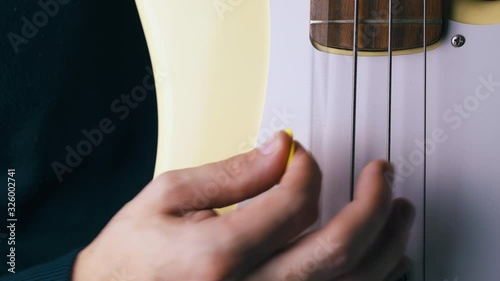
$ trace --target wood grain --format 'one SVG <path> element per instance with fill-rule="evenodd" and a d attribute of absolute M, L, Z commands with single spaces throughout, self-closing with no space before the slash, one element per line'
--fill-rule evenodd
<path fill-rule="evenodd" d="M 354 15 L 354 0 L 311 0 L 311 20 L 320 21 L 328 20 L 333 21 L 343 20 L 352 21 L 348 23 L 329 23 L 311 24 L 310 31 L 311 40 L 323 46 L 341 49 L 352 49 L 353 45 Z M 389 38 L 388 31 L 389 0 L 359 0 L 359 15 L 360 23 L 358 27 L 359 32 L 358 43 L 359 50 L 366 51 L 387 51 Z M 393 20 L 398 21 L 418 21 L 414 23 L 393 23 L 393 50 L 401 50 L 422 47 L 423 43 L 423 0 L 393 0 Z M 440 39 L 443 28 L 442 23 L 434 23 L 443 19 L 443 0 L 427 0 L 427 45 L 433 44 Z M 381 20 L 385 23 L 362 23 L 366 20 Z"/>

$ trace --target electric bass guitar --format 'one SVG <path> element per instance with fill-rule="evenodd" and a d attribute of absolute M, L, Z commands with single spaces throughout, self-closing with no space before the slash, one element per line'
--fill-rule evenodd
<path fill-rule="evenodd" d="M 371 160 L 388 159 L 395 165 L 396 172 L 386 178 L 392 182 L 394 195 L 408 197 L 418 209 L 407 252 L 413 263 L 410 281 L 480 281 L 499 280 L 500 250 L 500 34 L 500 1 L 472 0 L 457 0 L 445 2 L 441 0 L 189 0 L 137 0 L 154 67 L 159 107 L 159 143 L 156 173 L 218 160 L 247 150 L 279 129 L 293 128 L 296 139 L 313 152 L 323 171 L 320 218 L 316 226 L 323 225 L 350 201 L 355 180 L 361 169 Z"/>

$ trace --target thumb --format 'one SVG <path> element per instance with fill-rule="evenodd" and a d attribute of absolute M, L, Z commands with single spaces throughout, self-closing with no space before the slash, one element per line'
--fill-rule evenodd
<path fill-rule="evenodd" d="M 231 205 L 256 196 L 272 187 L 279 182 L 285 171 L 288 156 L 292 143 L 290 136 L 284 132 L 278 132 L 259 147 L 247 153 L 241 154 L 219 162 L 212 163 L 197 167 L 166 172 L 156 178 L 138 195 L 137 200 L 142 201 L 141 205 L 149 210 L 178 214 L 189 211 L 219 208 Z"/>

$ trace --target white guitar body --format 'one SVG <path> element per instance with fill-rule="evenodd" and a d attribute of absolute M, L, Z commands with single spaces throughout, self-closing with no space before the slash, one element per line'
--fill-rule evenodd
<path fill-rule="evenodd" d="M 416 206 L 417 214 L 407 254 L 413 261 L 411 281 L 499 280 L 500 250 L 500 101 L 500 25 L 468 25 L 449 21 L 446 34 L 439 46 L 427 52 L 427 185 L 424 193 L 423 139 L 424 135 L 424 53 L 395 56 L 393 63 L 392 145 L 392 160 L 397 170 L 393 188 L 396 196 L 408 197 Z M 309 39 L 309 1 L 272 0 L 270 4 L 271 24 L 271 44 L 268 87 L 261 129 L 263 135 L 275 129 L 276 117 L 286 126 L 293 129 L 297 139 L 313 152 L 321 166 L 324 177 L 322 191 L 320 225 L 324 224 L 350 201 L 350 179 L 352 122 L 352 57 L 321 52 L 314 48 Z M 386 157 L 388 121 L 388 58 L 382 57 L 359 57 L 356 145 L 356 175 L 369 161 Z M 460 48 L 452 47 L 451 37 L 458 34 L 465 36 L 466 44 Z"/>

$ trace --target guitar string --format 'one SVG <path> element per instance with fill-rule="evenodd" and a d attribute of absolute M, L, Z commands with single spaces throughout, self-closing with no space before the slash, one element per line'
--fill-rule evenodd
<path fill-rule="evenodd" d="M 352 202 L 354 195 L 355 173 L 355 163 L 356 165 L 355 156 L 356 132 L 356 116 L 357 94 L 357 86 L 358 54 L 358 32 L 359 10 L 359 0 L 355 0 L 354 3 L 353 43 L 353 57 L 352 88 L 352 118 L 351 116 L 352 124 L 351 161 L 350 180 L 350 198 Z"/>
<path fill-rule="evenodd" d="M 423 259 L 422 264 L 424 281 L 426 277 L 426 268 L 425 264 L 426 250 L 426 205 L 425 203 L 427 187 L 427 145 L 426 141 L 427 137 L 427 5 L 426 0 L 423 0 L 423 39 L 424 61 L 424 81 L 423 85 L 424 97 L 424 153 L 423 200 Z M 355 156 L 356 124 L 357 81 L 358 47 L 358 42 L 359 0 L 354 0 L 354 17 L 353 48 L 353 63 L 352 110 L 352 132 L 351 155 L 351 200 L 353 200 L 355 176 Z M 389 36 L 388 55 L 389 59 L 388 96 L 388 131 L 387 158 L 390 163 L 391 159 L 392 109 L 392 58 L 393 54 L 392 39 L 393 16 L 392 15 L 392 0 L 389 0 Z"/>
<path fill-rule="evenodd" d="M 426 208 L 427 184 L 427 122 L 427 0 L 423 0 L 423 39 L 424 61 L 424 81 L 423 85 L 424 99 L 424 151 L 423 176 L 423 238 L 423 257 L 422 266 L 423 280 L 425 281 L 426 277 L 426 265 L 425 261 L 426 255 Z"/>
<path fill-rule="evenodd" d="M 388 37 L 389 35 L 388 42 L 388 114 L 387 147 L 387 161 L 391 163 L 391 148 L 392 138 L 391 140 L 392 132 L 392 78 L 393 68 L 392 70 L 393 64 L 393 47 L 392 43 L 393 31 L 393 9 L 392 4 L 393 4 L 392 0 L 389 0 L 389 14 Z"/>

